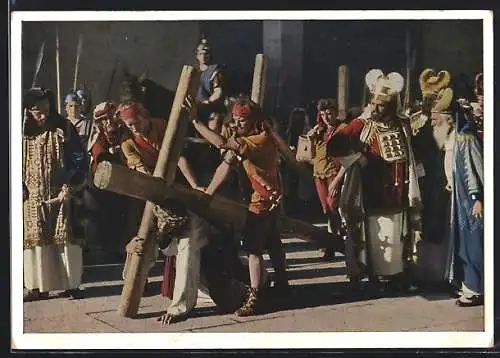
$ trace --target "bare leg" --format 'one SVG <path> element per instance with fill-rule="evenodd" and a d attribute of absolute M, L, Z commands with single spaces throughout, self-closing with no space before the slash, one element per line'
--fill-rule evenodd
<path fill-rule="evenodd" d="M 261 288 L 260 287 L 264 268 L 264 264 L 262 255 L 249 254 L 248 261 L 249 268 L 250 274 L 250 279 L 251 287 L 255 289 Z"/>

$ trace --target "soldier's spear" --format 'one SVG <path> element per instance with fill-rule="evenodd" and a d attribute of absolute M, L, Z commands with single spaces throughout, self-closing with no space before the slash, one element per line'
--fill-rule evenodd
<path fill-rule="evenodd" d="M 35 70 L 31 88 L 32 87 L 33 89 L 35 87 L 38 75 L 41 68 L 41 66 L 44 56 L 45 42 L 43 42 L 40 48 L 35 66 Z"/>
<path fill-rule="evenodd" d="M 75 66 L 74 79 L 73 84 L 73 88 L 76 92 L 77 89 L 76 87 L 77 85 L 77 81 L 79 68 L 79 64 L 82 51 L 83 43 L 83 38 L 81 33 L 79 36 L 79 38 L 77 48 L 76 61 Z"/>
<path fill-rule="evenodd" d="M 58 113 L 62 113 L 61 100 L 61 93 L 60 72 L 60 59 L 59 38 L 59 30 L 57 26 L 56 29 L 56 76 L 57 96 L 57 107 Z"/>

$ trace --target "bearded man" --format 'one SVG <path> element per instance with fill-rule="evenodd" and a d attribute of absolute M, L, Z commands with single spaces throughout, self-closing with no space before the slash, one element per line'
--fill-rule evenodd
<path fill-rule="evenodd" d="M 375 282 L 382 283 L 382 289 L 399 290 L 408 288 L 408 265 L 415 234 L 420 230 L 420 194 L 410 142 L 409 131 L 404 119 L 396 113 L 399 94 L 404 86 L 404 79 L 397 72 L 385 76 L 381 70 L 371 70 L 366 76 L 366 82 L 371 94 L 371 101 L 362 115 L 334 133 L 328 143 L 328 154 L 337 157 L 346 171 L 356 168 L 358 175 L 346 174 L 340 206 L 347 223 L 355 263 L 349 262 L 350 275 L 360 277 L 367 275 Z"/>

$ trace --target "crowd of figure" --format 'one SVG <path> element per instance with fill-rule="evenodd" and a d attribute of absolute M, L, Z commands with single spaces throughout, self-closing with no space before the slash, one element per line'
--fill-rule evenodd
<path fill-rule="evenodd" d="M 363 108 L 352 108 L 342 118 L 335 98 L 318 99 L 314 114 L 305 108 L 295 108 L 290 115 L 286 135 L 288 144 L 303 164 L 311 168 L 310 179 L 280 165 L 280 152 L 271 132 L 274 124 L 259 105 L 243 95 L 229 97 L 225 89 L 223 66 L 211 63 L 211 48 L 204 38 L 196 48 L 197 67 L 201 72 L 199 89 L 195 97 L 187 96 L 183 107 L 186 119 L 192 123 L 178 165 L 176 181 L 210 195 L 222 195 L 247 204 L 249 215 L 244 228 L 211 221 L 175 200 L 154 207 L 156 247 L 146 251 L 143 238 L 137 236 L 144 203 L 98 189 L 92 182 L 98 163 L 108 161 L 150 175 L 154 172 L 168 119 L 151 114 L 158 113 L 130 91 L 118 103 L 108 100 L 92 108 L 88 91 L 78 90 L 65 97 L 66 119 L 57 113 L 54 95 L 49 89 L 31 88 L 23 97 L 24 118 L 23 123 L 24 277 L 25 300 L 45 298 L 55 290 L 73 298 L 82 298 L 83 249 L 98 245 L 107 252 L 117 254 L 125 247 L 123 277 L 127 275 L 130 255 L 143 255 L 151 268 L 161 252 L 165 263 L 161 294 L 169 298 L 166 313 L 159 319 L 165 325 L 187 317 L 195 307 L 199 289 L 209 295 L 221 311 L 246 316 L 263 312 L 269 293 L 285 298 L 290 289 L 277 217 L 282 210 L 293 216 L 312 210 L 316 202 L 328 223 L 328 231 L 345 241 L 344 253 L 348 278 L 353 288 L 359 288 L 366 279 L 381 290 L 403 292 L 424 286 L 427 281 L 447 282 L 452 288 L 459 306 L 471 306 L 483 303 L 483 232 L 482 73 L 476 77 L 475 98 L 457 98 L 450 87 L 451 75 L 446 71 L 424 70 L 419 77 L 422 99 L 414 109 L 403 110 L 400 95 L 405 83 L 402 76 L 394 72 L 386 75 L 379 70 L 370 70 L 365 79 L 372 98 Z M 274 271 L 272 276 L 265 270 L 263 255 L 268 252 Z M 321 248 L 325 261 L 336 256 L 335 249 Z M 247 254 L 244 262 L 240 256 L 242 249 Z"/>

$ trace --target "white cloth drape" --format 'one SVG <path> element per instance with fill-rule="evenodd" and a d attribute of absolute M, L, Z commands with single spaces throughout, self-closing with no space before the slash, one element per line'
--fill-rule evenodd
<path fill-rule="evenodd" d="M 52 245 L 42 246 L 36 246 L 30 249 L 24 249 L 24 283 L 26 288 L 31 290 L 38 289 L 42 292 L 75 289 L 79 287 L 83 271 L 83 260 L 82 249 L 79 245 L 67 244 L 63 246 Z"/>

